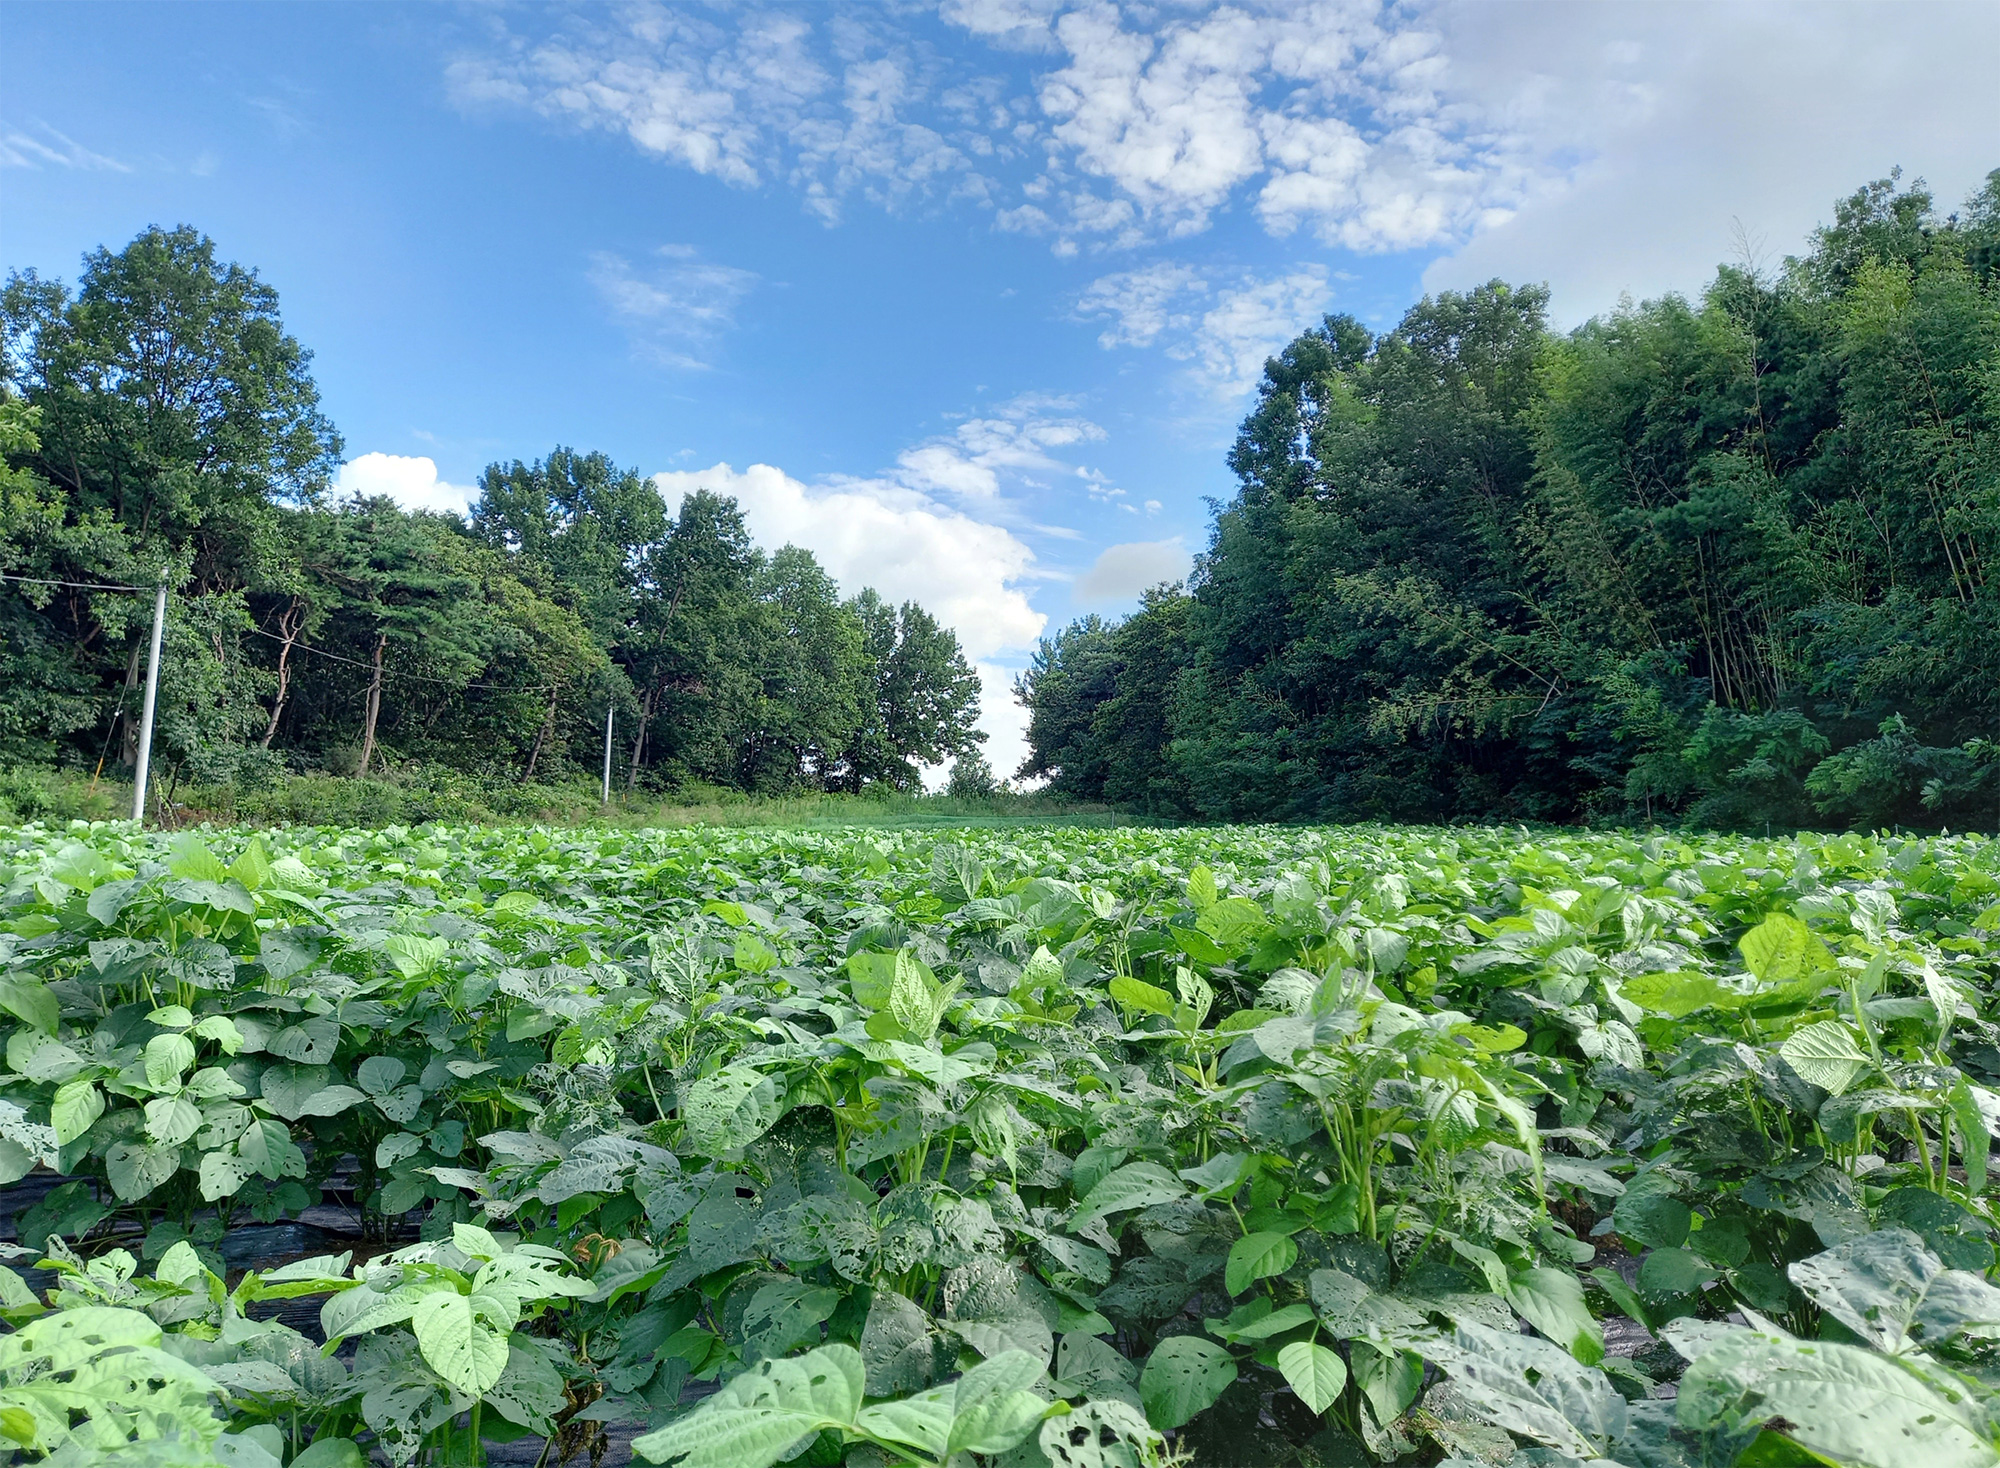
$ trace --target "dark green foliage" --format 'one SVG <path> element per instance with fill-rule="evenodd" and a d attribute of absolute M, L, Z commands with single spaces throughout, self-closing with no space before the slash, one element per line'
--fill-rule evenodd
<path fill-rule="evenodd" d="M 1228 819 L 1300 817 L 1664 819 L 1743 826 L 1832 822 L 1992 825 L 2000 815 L 1991 751 L 2000 714 L 2000 292 L 1993 271 L 2000 171 L 1958 216 L 1940 217 L 1926 188 L 1882 179 L 1841 202 L 1806 254 L 1775 269 L 1724 267 L 1703 297 L 1631 304 L 1560 337 L 1544 326 L 1545 291 L 1495 284 L 1423 300 L 1380 340 L 1334 316 L 1275 356 L 1229 460 L 1239 479 L 1186 594 L 1162 588 L 1126 623 L 1081 622 L 1050 639 L 1017 691 L 1031 712 L 1029 773 L 1047 774 L 1059 789 L 1145 809 Z"/>
<path fill-rule="evenodd" d="M 556 781 L 598 768 L 606 707 L 619 711 L 618 765 L 626 788 L 674 789 L 695 781 L 759 792 L 918 788 L 919 770 L 976 747 L 977 682 L 952 634 L 916 606 L 887 607 L 870 590 L 846 601 L 808 552 L 787 546 L 768 556 L 750 542 L 733 501 L 698 492 L 671 513 L 653 484 L 603 455 L 558 447 L 544 461 L 489 466 L 469 521 L 330 494 L 341 443 L 319 411 L 308 352 L 282 330 L 275 292 L 248 270 L 217 261 L 211 242 L 184 227 L 89 256 L 76 293 L 27 273 L 0 292 L 0 571 L 11 576 L 142 588 L 134 592 L 0 584 L 0 764 L 130 767 L 152 585 L 164 577 L 172 591 L 158 718 L 161 786 L 169 798 L 185 784 L 255 796 L 293 771 L 357 774 L 419 764 L 491 781 Z"/>

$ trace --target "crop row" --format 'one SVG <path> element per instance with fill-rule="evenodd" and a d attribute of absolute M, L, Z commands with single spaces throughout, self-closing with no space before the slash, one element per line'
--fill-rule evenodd
<path fill-rule="evenodd" d="M 0 1270 L 0 1435 L 53 1460 L 318 1467 L 483 1461 L 489 1445 L 539 1435 L 554 1461 L 635 1431 L 641 1456 L 694 1468 L 824 1465 L 1502 1463 L 2000 1465 L 2000 1299 L 1987 1160 L 2000 1119 L 2000 846 L 1981 838 L 1740 840 L 1403 828 L 821 834 L 311 829 L 166 838 L 84 824 L 0 835 L 0 1182 L 23 1184 L 14 1270 Z M 356 1248 L 246 1273 L 224 1267 L 232 1229 L 347 1208 Z"/>

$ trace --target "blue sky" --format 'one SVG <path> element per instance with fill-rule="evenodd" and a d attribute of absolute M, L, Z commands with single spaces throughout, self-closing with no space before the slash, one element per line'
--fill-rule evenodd
<path fill-rule="evenodd" d="M 344 484 L 456 508 L 483 465 L 572 444 L 657 475 L 668 499 L 702 485 L 738 494 L 761 541 L 810 545 L 847 587 L 919 599 L 953 624 L 982 669 L 995 766 L 1019 760 L 1019 719 L 1005 688 L 1040 634 L 1085 611 L 1119 612 L 1148 584 L 1180 575 L 1205 540 L 1208 501 L 1233 489 L 1222 458 L 1266 354 L 1331 308 L 1386 327 L 1421 293 L 1491 278 L 1549 281 L 1566 324 L 1634 295 L 1697 289 L 1720 258 L 1792 251 L 1835 196 L 1899 163 L 1955 203 L 2000 159 L 1989 74 L 2000 49 L 2000 6 L 1136 4 L 947 0 L 942 4 L 676 6 L 9 4 L 0 9 L 0 265 L 74 279 L 82 252 L 157 224 L 193 223 L 276 287 L 348 447 Z"/>

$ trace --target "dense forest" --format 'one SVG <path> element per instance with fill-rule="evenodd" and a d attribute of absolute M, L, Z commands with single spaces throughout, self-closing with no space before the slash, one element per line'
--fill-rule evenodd
<path fill-rule="evenodd" d="M 391 501 L 334 495 L 342 441 L 321 410 L 309 353 L 283 329 L 275 292 L 252 271 L 218 261 L 212 242 L 187 228 L 147 231 L 121 251 L 90 255 L 74 290 L 27 272 L 10 276 L 0 300 L 5 357 L 0 392 L 0 763 L 118 768 L 132 764 L 153 588 L 163 576 L 172 592 L 159 700 L 156 769 L 165 783 L 253 784 L 303 770 L 365 775 L 422 763 L 489 780 L 554 781 L 599 767 L 607 707 L 618 710 L 617 780 L 627 789 L 670 790 L 694 782 L 760 792 L 918 785 L 920 766 L 958 758 L 978 772 L 977 680 L 953 635 L 916 604 L 891 605 L 868 590 L 848 600 L 806 550 L 756 548 L 733 500 L 697 492 L 671 513 L 652 483 L 601 455 L 557 448 L 540 462 L 490 465 L 469 517 L 404 511 Z"/>
<path fill-rule="evenodd" d="M 2000 820 L 2000 182 L 1998 170 L 1958 214 L 1941 214 L 1924 185 L 1881 179 L 1840 202 L 1801 256 L 1723 266 L 1698 302 L 1668 294 L 1554 334 L 1543 287 L 1494 284 L 1424 299 L 1379 338 L 1349 316 L 1331 316 L 1273 357 L 1228 461 L 1240 481 L 1186 587 L 1158 588 L 1123 622 L 1084 619 L 1044 642 L 1016 691 L 1031 713 L 1029 770 L 1071 795 L 1199 818 L 1662 820 L 1733 826 L 1908 823 L 1991 828 Z"/>

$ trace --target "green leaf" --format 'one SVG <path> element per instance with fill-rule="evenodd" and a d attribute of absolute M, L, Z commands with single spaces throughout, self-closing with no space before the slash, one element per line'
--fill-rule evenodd
<path fill-rule="evenodd" d="M 897 968 L 898 954 L 864 949 L 851 954 L 846 962 L 851 991 L 857 1003 L 872 1011 L 885 1010 L 888 1006 Z"/>
<path fill-rule="evenodd" d="M 1681 1426 L 1693 1432 L 1723 1432 L 1740 1441 L 1761 1424 L 1829 1462 L 1871 1468 L 1991 1468 L 2000 1461 L 1959 1386 L 1950 1382 L 1943 1391 L 1928 1383 L 1918 1365 L 1838 1342 L 1797 1340 L 1780 1334 L 1741 1327 L 1706 1327 L 1697 1335 L 1692 1321 L 1674 1321 L 1661 1332 L 1692 1361 L 1679 1384 L 1674 1412 Z"/>
<path fill-rule="evenodd" d="M 1903 1354 L 1918 1346 L 1933 1347 L 1965 1331 L 1986 1340 L 2000 1334 L 2000 1290 L 1975 1273 L 1947 1269 L 1917 1235 L 1904 1229 L 1884 1229 L 1789 1265 L 1789 1277 L 1814 1303 L 1866 1341 L 1889 1353 Z"/>
<path fill-rule="evenodd" d="M 1579 1361 L 1593 1365 L 1604 1357 L 1602 1328 L 1589 1311 L 1581 1284 L 1572 1270 L 1550 1266 L 1539 1266 L 1510 1276 L 1506 1297 L 1515 1310 L 1539 1331 L 1570 1351 Z"/>
<path fill-rule="evenodd" d="M 64 1083 L 57 1089 L 51 1105 L 51 1120 L 57 1143 L 64 1146 L 84 1135 L 106 1108 L 105 1098 L 93 1080 L 81 1077 Z"/>
<path fill-rule="evenodd" d="M 1316 1414 L 1324 1414 L 1340 1396 L 1345 1387 L 1348 1375 L 1346 1365 L 1337 1352 L 1315 1343 L 1293 1342 L 1280 1349 L 1277 1360 L 1279 1371 L 1297 1396 Z"/>
<path fill-rule="evenodd" d="M 1238 1369 L 1225 1347 L 1199 1336 L 1180 1334 L 1160 1343 L 1151 1354 L 1139 1378 L 1139 1392 L 1148 1421 L 1161 1432 L 1179 1428 L 1210 1407 L 1237 1377 Z"/>
<path fill-rule="evenodd" d="M 1638 1284 L 1642 1295 L 1663 1299 L 1692 1295 L 1704 1285 L 1718 1278 L 1719 1272 L 1689 1250 L 1678 1248 L 1658 1248 L 1650 1251 L 1640 1265 Z"/>
<path fill-rule="evenodd" d="M 357 1068 L 355 1075 L 356 1083 L 371 1098 L 380 1098 L 392 1092 L 399 1086 L 408 1070 L 403 1061 L 394 1057 L 377 1055 L 364 1059 Z"/>
<path fill-rule="evenodd" d="M 856 1417 L 854 1426 L 874 1437 L 916 1448 L 933 1458 L 942 1458 L 950 1438 L 953 1414 L 948 1388 L 938 1388 L 903 1400 L 886 1402 L 865 1408 Z"/>
<path fill-rule="evenodd" d="M 1165 991 L 1135 978 L 1120 975 L 1109 982 L 1108 991 L 1114 1000 L 1128 1009 L 1160 1015 L 1171 1015 L 1174 1010 L 1174 998 Z"/>
<path fill-rule="evenodd" d="M 1246 1153 L 1217 1153 L 1198 1167 L 1180 1169 L 1178 1175 L 1192 1184 L 1205 1195 L 1213 1197 L 1231 1197 L 1241 1184 L 1249 1158 Z"/>
<path fill-rule="evenodd" d="M 1051 1412 L 1059 1414 L 1067 1411 L 1067 1404 L 1052 1404 L 1028 1390 L 1015 1390 L 981 1400 L 969 1407 L 958 1409 L 953 1417 L 946 1446 L 946 1456 L 963 1452 L 990 1455 L 1007 1452 L 1025 1440 Z"/>
<path fill-rule="evenodd" d="M 191 1138 L 202 1124 L 201 1111 L 194 1101 L 183 1095 L 151 1099 L 145 1104 L 146 1129 L 150 1138 L 162 1147 L 177 1147 Z"/>
<path fill-rule="evenodd" d="M 1199 915 L 1214 905 L 1218 897 L 1218 888 L 1212 871 L 1205 865 L 1198 865 L 1189 871 L 1187 882 L 1187 893 L 1190 904 Z"/>
<path fill-rule="evenodd" d="M 440 965 L 447 954 L 447 944 L 437 937 L 395 933 L 381 939 L 381 948 L 404 978 L 417 978 Z"/>
<path fill-rule="evenodd" d="M 1197 928 L 1224 951 L 1238 951 L 1247 947 L 1271 927 L 1269 920 L 1255 902 L 1243 897 L 1222 898 L 1202 912 L 1197 922 Z"/>
<path fill-rule="evenodd" d="M 1096 1219 L 1113 1213 L 1151 1206 L 1185 1196 L 1187 1189 L 1179 1179 L 1156 1163 L 1141 1161 L 1116 1169 L 1092 1187 L 1067 1226 L 1072 1233 Z"/>
<path fill-rule="evenodd" d="M 1975 1090 L 1961 1074 L 1957 1079 L 1948 1097 L 1954 1117 L 1959 1125 L 1962 1162 L 1966 1170 L 1968 1189 L 1975 1197 L 1985 1194 L 1991 1142 L 1987 1121 Z"/>
<path fill-rule="evenodd" d="M 246 1038 L 232 1019 L 225 1015 L 212 1015 L 204 1018 L 194 1025 L 191 1033 L 195 1038 L 215 1041 L 226 1055 L 235 1056 L 242 1048 Z"/>
<path fill-rule="evenodd" d="M 1278 1309 L 1243 1320 L 1245 1306 L 1233 1312 L 1227 1321 L 1209 1320 L 1205 1322 L 1211 1332 L 1231 1344 L 1252 1343 L 1268 1339 L 1311 1323 L 1315 1317 L 1311 1306 L 1302 1301 L 1296 1301 Z M 1254 1297 L 1252 1304 L 1268 1307 L 1270 1302 L 1262 1297 Z"/>
<path fill-rule="evenodd" d="M 228 874 L 248 890 L 255 892 L 263 886 L 271 875 L 272 867 L 261 837 L 254 836 L 228 870 Z"/>
<path fill-rule="evenodd" d="M 1643 974 L 1624 981 L 1619 988 L 1622 996 L 1650 1012 L 1677 1020 L 1707 1007 L 1730 1008 L 1740 1004 L 1745 996 L 1726 987 L 1711 975 L 1690 971 Z"/>
<path fill-rule="evenodd" d="M 328 1064 L 336 1053 L 340 1037 L 340 1025 L 330 1017 L 320 1016 L 278 1029 L 266 1042 L 266 1050 L 279 1057 L 302 1065 L 318 1066 Z"/>
<path fill-rule="evenodd" d="M 301 1066 L 283 1062 L 269 1064 L 262 1072 L 259 1083 L 263 1108 L 289 1121 L 301 1117 L 309 1098 L 327 1086 L 331 1071 L 326 1066 Z"/>
<path fill-rule="evenodd" d="M 935 1371 L 936 1343 L 928 1315 L 911 1300 L 890 1288 L 877 1288 L 871 1301 L 860 1341 L 867 1392 L 873 1396 L 891 1396 L 924 1389 L 931 1384 Z"/>
<path fill-rule="evenodd" d="M 1298 1258 L 1298 1246 L 1290 1235 L 1272 1232 L 1250 1233 L 1235 1241 L 1228 1253 L 1225 1271 L 1225 1286 L 1231 1295 L 1239 1295 L 1259 1280 L 1283 1274 Z"/>
<path fill-rule="evenodd" d="M 807 1435 L 852 1424 L 862 1403 L 864 1372 L 860 1355 L 851 1346 L 827 1345 L 796 1358 L 762 1361 L 743 1372 L 685 1416 L 661 1430 L 633 1440 L 635 1452 L 653 1462 L 678 1462 L 684 1468 L 770 1468 Z"/>
<path fill-rule="evenodd" d="M 105 1155 L 106 1175 L 115 1193 L 122 1201 L 132 1202 L 145 1197 L 174 1175 L 180 1165 L 180 1152 L 177 1146 L 160 1146 L 121 1142 L 113 1145 Z"/>
<path fill-rule="evenodd" d="M 44 982 L 18 974 L 0 974 L 0 1008 L 5 1008 L 25 1024 L 31 1024 L 43 1034 L 53 1034 L 62 1020 L 62 1010 Z"/>
<path fill-rule="evenodd" d="M 213 1202 L 234 1195 L 256 1170 L 251 1164 L 232 1152 L 212 1151 L 203 1154 L 198 1172 L 199 1188 L 204 1201 Z"/>
<path fill-rule="evenodd" d="M 303 1151 L 293 1142 L 288 1128 L 281 1122 L 268 1119 L 260 1119 L 251 1123 L 237 1140 L 236 1149 L 242 1160 L 266 1178 L 275 1180 L 281 1177 L 303 1178 L 308 1174 Z"/>
<path fill-rule="evenodd" d="M 910 949 L 897 952 L 888 1008 L 889 1015 L 916 1041 L 928 1043 L 934 1035 L 957 984 L 942 987 L 928 967 L 921 963 Z"/>
<path fill-rule="evenodd" d="M 145 1070 L 148 1083 L 154 1090 L 164 1090 L 177 1087 L 181 1076 L 195 1061 L 197 1053 L 195 1044 L 180 1032 L 155 1035 L 147 1044 L 145 1050 Z"/>
<path fill-rule="evenodd" d="M 783 1114 L 782 1092 L 776 1079 L 744 1065 L 732 1065 L 696 1081 L 683 1096 L 681 1106 L 688 1144 L 698 1155 L 714 1158 L 749 1144 L 770 1128 Z"/>
<path fill-rule="evenodd" d="M 1657 1189 L 1635 1186 L 1618 1198 L 1612 1213 L 1613 1226 L 1619 1234 L 1646 1248 L 1678 1247 L 1687 1241 L 1693 1215 L 1687 1204 L 1671 1194 Z"/>
<path fill-rule="evenodd" d="M 1593 1460 L 1606 1456 L 1611 1440 L 1622 1436 L 1628 1417 L 1625 1401 L 1602 1372 L 1584 1365 L 1551 1342 L 1462 1320 L 1452 1336 L 1427 1344 L 1424 1353 L 1449 1374 L 1460 1398 L 1485 1421 L 1578 1459 Z"/>
<path fill-rule="evenodd" d="M 475 1313 L 474 1300 L 453 1290 L 439 1290 L 418 1300 L 410 1322 L 425 1361 L 447 1382 L 477 1398 L 497 1383 L 507 1364 L 508 1336 Z"/>
<path fill-rule="evenodd" d="M 131 879 L 105 883 L 92 890 L 85 905 L 89 915 L 104 927 L 112 926 L 143 884 L 136 880 Z"/>
<path fill-rule="evenodd" d="M 1779 1046 L 1779 1053 L 1802 1078 L 1836 1096 L 1842 1095 L 1871 1065 L 1870 1058 L 1857 1041 L 1850 1026 L 1839 1020 L 1825 1020 L 1808 1025 L 1794 1033 Z"/>
<path fill-rule="evenodd" d="M 365 1460 L 358 1444 L 351 1439 L 326 1436 L 319 1436 L 292 1460 L 288 1468 L 365 1468 Z"/>
<path fill-rule="evenodd" d="M 1826 946 L 1799 918 L 1787 913 L 1773 913 L 1743 935 L 1738 944 L 1750 973 L 1766 986 L 1795 986 L 1816 991 L 1819 977 L 1835 972 L 1838 968 Z"/>
<path fill-rule="evenodd" d="M 1600 1267 L 1590 1271 L 1590 1276 L 1626 1316 L 1650 1332 L 1653 1324 L 1648 1312 L 1637 1294 L 1619 1273 L 1610 1268 Z"/>

